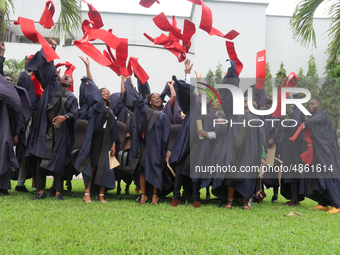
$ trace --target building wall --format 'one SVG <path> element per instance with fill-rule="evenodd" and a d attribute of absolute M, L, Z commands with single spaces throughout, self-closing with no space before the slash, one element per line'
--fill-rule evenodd
<path fill-rule="evenodd" d="M 308 60 L 310 55 L 314 55 L 319 77 L 324 77 L 325 68 L 327 59 L 327 55 L 325 53 L 328 43 L 326 37 L 328 26 L 327 20 L 319 18 L 314 19 L 314 25 L 317 42 L 317 48 L 306 48 L 295 42 L 292 38 L 292 34 L 289 28 L 289 22 L 291 17 L 277 16 L 272 16 L 268 15 L 266 18 L 266 40 L 267 60 L 271 68 L 271 72 L 274 78 L 276 72 L 279 68 L 282 61 L 287 72 L 287 76 L 290 72 L 294 72 L 298 73 L 300 68 L 304 69 L 304 74 L 306 74 L 308 69 Z"/>

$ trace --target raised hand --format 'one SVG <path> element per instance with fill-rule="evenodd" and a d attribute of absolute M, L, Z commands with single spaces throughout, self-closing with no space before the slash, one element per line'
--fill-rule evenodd
<path fill-rule="evenodd" d="M 173 87 L 174 83 L 173 79 L 172 81 L 167 83 L 167 84 L 169 87 Z"/>
<path fill-rule="evenodd" d="M 197 79 L 200 79 L 202 77 L 202 73 L 200 74 L 196 71 L 194 71 Z"/>
<path fill-rule="evenodd" d="M 90 62 L 87 56 L 86 59 L 84 57 L 80 56 L 78 57 L 83 61 L 86 66 L 89 66 L 90 64 Z"/>
<path fill-rule="evenodd" d="M 1 53 L 0 53 L 3 58 L 6 49 L 4 41 L 2 41 L 1 43 L 0 41 L 0 45 Z"/>
<path fill-rule="evenodd" d="M 29 56 L 26 55 L 25 58 L 25 67 L 29 61 Z"/>
<path fill-rule="evenodd" d="M 193 63 L 191 63 L 190 59 L 186 59 L 184 63 L 185 65 L 185 74 L 190 74 L 191 70 L 193 66 Z"/>
<path fill-rule="evenodd" d="M 56 48 L 57 44 L 55 40 L 51 38 L 53 37 L 50 36 L 49 38 L 49 42 L 53 48 Z"/>

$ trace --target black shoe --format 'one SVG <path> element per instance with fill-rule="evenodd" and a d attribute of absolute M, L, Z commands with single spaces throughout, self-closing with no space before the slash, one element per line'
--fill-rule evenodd
<path fill-rule="evenodd" d="M 9 196 L 8 190 L 4 189 L 0 189 L 0 196 Z"/>
<path fill-rule="evenodd" d="M 278 201 L 278 196 L 277 195 L 273 195 L 271 201 L 271 203 L 277 203 Z"/>
<path fill-rule="evenodd" d="M 46 198 L 46 194 L 44 192 L 42 195 L 39 193 L 34 197 L 33 196 L 32 200 L 37 200 Z"/>
<path fill-rule="evenodd" d="M 27 193 L 28 191 L 26 187 L 24 186 L 16 186 L 15 189 L 15 191 L 19 192 L 23 192 Z"/>
<path fill-rule="evenodd" d="M 56 200 L 60 201 L 64 201 L 64 199 L 61 194 L 59 194 L 56 196 Z"/>

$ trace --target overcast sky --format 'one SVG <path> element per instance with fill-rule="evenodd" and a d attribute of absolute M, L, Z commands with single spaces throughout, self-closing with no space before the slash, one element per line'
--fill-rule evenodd
<path fill-rule="evenodd" d="M 139 5 L 139 0 L 89 0 L 94 6 L 98 11 L 120 12 L 129 13 L 138 13 L 151 14 L 156 15 L 163 12 L 167 15 L 190 16 L 191 8 L 192 4 L 186 0 L 159 0 L 160 4 L 155 3 L 154 5 L 149 8 L 145 8 Z M 267 8 L 267 14 L 290 16 L 292 15 L 296 5 L 300 1 L 298 0 L 239 0 L 240 2 L 244 1 L 249 2 L 270 2 Z M 315 16 L 320 17 L 325 16 L 325 9 L 335 0 L 325 0 L 325 4 L 324 2 L 317 11 Z M 83 3 L 83 8 L 87 10 L 87 5 Z"/>

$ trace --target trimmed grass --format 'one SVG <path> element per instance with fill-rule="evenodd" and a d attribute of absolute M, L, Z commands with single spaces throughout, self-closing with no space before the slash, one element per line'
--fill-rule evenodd
<path fill-rule="evenodd" d="M 195 210 L 191 203 L 187 206 L 181 204 L 176 208 L 170 207 L 169 203 L 164 203 L 154 206 L 149 203 L 143 206 L 135 203 L 134 199 L 123 200 L 107 197 L 108 204 L 93 201 L 92 205 L 84 203 L 82 198 L 74 198 L 64 195 L 65 201 L 57 201 L 53 198 L 49 198 L 39 201 L 31 201 L 32 195 L 14 192 L 16 182 L 12 182 L 13 189 L 9 197 L 0 197 L 0 254 L 161 254 L 206 253 L 215 254 L 256 253 L 275 254 L 280 253 L 291 254 L 340 253 L 339 221 L 340 214 L 330 215 L 322 211 L 308 210 L 317 204 L 307 199 L 298 207 L 285 207 L 281 205 L 286 200 L 280 196 L 278 204 L 271 204 L 272 190 L 266 190 L 267 197 L 262 204 L 254 204 L 249 212 L 241 210 L 241 206 L 235 205 L 232 210 L 217 207 L 217 202 L 201 203 L 201 208 Z M 73 180 L 73 191 L 78 194 L 84 190 L 83 181 Z M 282 216 L 292 211 L 297 211 L 303 215 L 299 218 Z M 130 193 L 133 194 L 134 185 L 130 185 Z M 205 198 L 205 190 L 202 189 L 201 198 Z M 26 187 L 30 187 L 31 181 L 26 181 Z M 46 186 L 51 186 L 51 179 Z"/>

